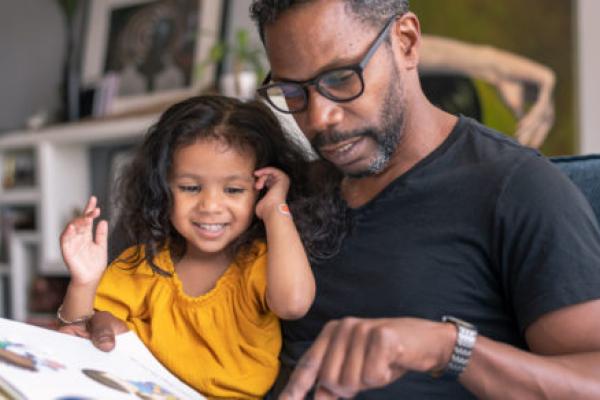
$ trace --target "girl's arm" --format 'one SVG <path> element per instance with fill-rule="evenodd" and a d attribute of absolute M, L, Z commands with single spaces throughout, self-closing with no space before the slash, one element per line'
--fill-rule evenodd
<path fill-rule="evenodd" d="M 57 314 L 59 320 L 63 325 L 82 324 L 93 316 L 93 307 L 96 290 L 106 266 L 107 260 L 107 233 L 108 229 L 106 221 L 100 221 L 96 227 L 95 239 L 93 235 L 93 222 L 100 214 L 100 209 L 96 207 L 97 201 L 92 195 L 89 200 L 82 215 L 72 220 L 66 227 L 61 236 L 60 241 L 63 258 L 71 276 L 64 300 Z M 66 328 L 64 333 L 72 333 Z"/>
<path fill-rule="evenodd" d="M 270 309 L 279 317 L 283 319 L 299 319 L 307 313 L 315 297 L 315 281 L 300 237 L 286 203 L 286 198 L 290 182 L 286 174 L 276 168 L 268 167 L 254 172 L 257 177 L 256 187 L 259 191 L 265 186 L 269 190 L 256 206 L 256 215 L 263 220 L 266 229 L 268 253 L 267 282 L 267 303 Z"/>

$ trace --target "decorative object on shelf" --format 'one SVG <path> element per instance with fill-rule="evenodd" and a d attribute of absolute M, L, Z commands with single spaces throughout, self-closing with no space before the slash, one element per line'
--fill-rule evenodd
<path fill-rule="evenodd" d="M 231 43 L 220 41 L 212 47 L 208 59 L 203 62 L 198 69 L 201 75 L 206 66 L 226 61 L 230 63 L 230 72 L 222 74 L 219 80 L 219 89 L 222 94 L 245 99 L 254 98 L 257 84 L 264 78 L 265 70 L 263 66 L 264 52 L 261 46 L 251 42 L 249 32 L 245 29 L 238 29 L 235 34 L 235 41 Z"/>
<path fill-rule="evenodd" d="M 56 0 L 63 11 L 65 17 L 66 27 L 66 44 L 65 57 L 63 69 L 62 95 L 63 107 L 62 113 L 64 121 L 74 121 L 79 119 L 79 101 L 81 58 L 81 43 L 83 22 L 87 0 Z"/>
<path fill-rule="evenodd" d="M 36 216 L 35 207 L 24 205 L 16 205 L 14 206 L 6 207 L 0 210 L 0 222 L 7 227 L 7 229 L 11 231 L 20 230 L 34 230 L 36 227 Z"/>
<path fill-rule="evenodd" d="M 14 217 L 10 209 L 4 208 L 0 208 L 0 264 L 3 264 L 9 261 L 9 244 L 10 236 L 13 230 L 14 221 Z M 4 310 L 0 310 L 1 313 Z"/>
<path fill-rule="evenodd" d="M 50 119 L 49 115 L 48 110 L 43 109 L 34 113 L 27 118 L 25 125 L 28 130 L 38 130 L 47 125 Z"/>
<path fill-rule="evenodd" d="M 213 83 L 213 72 L 199 76 L 193 73 L 198 63 L 207 57 L 210 49 L 218 38 L 220 27 L 222 2 L 213 0 L 91 0 L 88 16 L 89 20 L 83 67 L 83 85 L 102 89 L 103 96 L 96 95 L 94 108 L 100 109 L 107 114 L 124 113 L 175 101 L 181 98 L 195 94 Z M 117 77 L 117 83 L 103 79 L 111 74 Z"/>
<path fill-rule="evenodd" d="M 17 187 L 32 187 L 35 183 L 35 163 L 34 154 L 32 151 L 24 150 L 16 150 L 4 154 L 1 169 L 2 167 L 2 187 L 5 189 L 9 189 Z"/>

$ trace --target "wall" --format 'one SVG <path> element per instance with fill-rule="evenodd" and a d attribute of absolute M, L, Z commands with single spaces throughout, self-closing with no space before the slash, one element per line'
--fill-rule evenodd
<path fill-rule="evenodd" d="M 0 72 L 0 132 L 23 127 L 26 119 L 32 114 L 45 109 L 57 113 L 59 106 L 59 89 L 60 85 L 64 42 L 64 30 L 62 13 L 56 1 L 44 0 L 0 1 Z"/>
<path fill-rule="evenodd" d="M 233 40 L 236 29 L 247 29 L 251 34 L 254 42 L 259 43 L 260 42 L 254 23 L 249 16 L 249 8 L 252 0 L 230 0 L 230 25 L 228 31 L 228 36 L 229 40 Z"/>
<path fill-rule="evenodd" d="M 600 14 L 600 0 L 579 0 L 578 11 L 579 59 L 579 107 L 580 153 L 600 153 L 600 79 L 598 75 L 600 68 L 600 46 L 598 42 L 600 35 L 600 25 L 598 21 Z"/>
<path fill-rule="evenodd" d="M 55 1 L 20 0 L 18 1 L 0 1 L 0 77 L 0 132 L 23 127 L 28 116 L 40 110 L 46 109 L 56 113 L 59 107 L 59 92 L 64 44 L 64 29 L 62 15 Z M 600 80 L 596 75 L 600 68 L 600 53 L 597 40 L 600 35 L 600 26 L 597 22 L 600 12 L 600 0 L 579 0 L 578 11 L 580 45 L 579 50 L 579 103 L 580 153 L 600 152 L 600 112 L 597 111 L 600 104 Z M 236 26 L 248 28 L 255 36 L 255 30 L 248 16 L 249 0 L 231 0 L 231 27 L 228 34 L 233 36 Z"/>

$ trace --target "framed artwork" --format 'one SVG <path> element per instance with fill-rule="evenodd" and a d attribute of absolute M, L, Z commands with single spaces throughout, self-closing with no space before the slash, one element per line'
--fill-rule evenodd
<path fill-rule="evenodd" d="M 435 72 L 426 77 L 423 87 L 438 97 L 434 103 L 448 107 L 451 112 L 469 115 L 498 130 L 514 137 L 526 145 L 539 148 L 546 155 L 574 154 L 577 148 L 576 87 L 576 25 L 575 0 L 456 0 L 448 3 L 435 0 L 411 1 L 411 8 L 419 18 L 424 35 L 423 48 L 428 56 L 429 69 Z M 422 58 L 420 72 L 427 71 Z"/>
<path fill-rule="evenodd" d="M 214 84 L 214 66 L 203 67 L 201 74 L 197 73 L 199 64 L 208 59 L 210 49 L 218 40 L 221 27 L 222 2 L 213 0 L 91 0 L 87 21 L 88 26 L 83 61 L 82 82 L 84 86 L 95 87 L 102 102 L 103 114 L 121 113 L 170 102 L 194 94 Z M 96 97 L 94 108 L 98 106 Z"/>

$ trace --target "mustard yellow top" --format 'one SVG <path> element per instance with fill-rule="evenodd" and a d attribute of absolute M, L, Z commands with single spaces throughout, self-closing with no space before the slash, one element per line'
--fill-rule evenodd
<path fill-rule="evenodd" d="M 108 311 L 125 322 L 141 339 L 159 361 L 182 380 L 209 398 L 262 398 L 274 382 L 279 368 L 278 357 L 281 346 L 280 326 L 277 317 L 268 309 L 266 301 L 266 246 L 260 242 L 259 255 L 253 262 L 242 266 L 232 263 L 211 291 L 198 297 L 191 297 L 185 294 L 181 282 L 176 274 L 168 249 L 156 256 L 156 264 L 163 269 L 172 273 L 172 277 L 155 274 L 146 262 L 133 269 L 118 259 L 132 254 L 135 248 L 128 249 L 105 271 L 96 295 L 95 308 L 102 311 Z"/>

